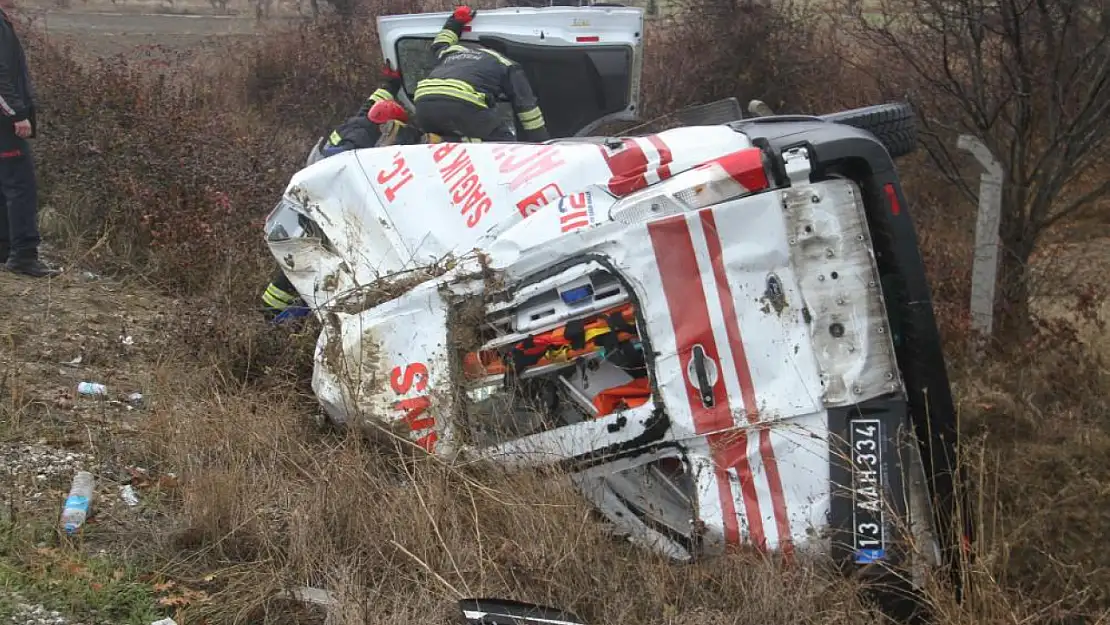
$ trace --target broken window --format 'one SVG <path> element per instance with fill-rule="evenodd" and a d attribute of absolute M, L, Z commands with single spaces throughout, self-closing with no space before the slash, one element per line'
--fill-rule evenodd
<path fill-rule="evenodd" d="M 466 415 L 477 444 L 492 444 L 609 415 L 617 411 L 644 406 L 652 398 L 634 302 L 625 287 L 615 276 L 595 263 L 587 263 L 519 289 L 505 301 L 484 306 L 477 333 L 460 352 L 462 381 L 468 397 Z"/>

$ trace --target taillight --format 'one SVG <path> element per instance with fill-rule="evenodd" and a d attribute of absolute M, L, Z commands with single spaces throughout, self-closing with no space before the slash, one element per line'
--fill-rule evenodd
<path fill-rule="evenodd" d="M 898 199 L 897 191 L 892 183 L 887 183 L 884 187 L 884 191 L 887 197 L 891 214 L 895 216 L 900 215 L 901 211 L 900 203 Z"/>

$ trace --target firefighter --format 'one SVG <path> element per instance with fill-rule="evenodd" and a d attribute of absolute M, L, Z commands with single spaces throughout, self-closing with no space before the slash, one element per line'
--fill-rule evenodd
<path fill-rule="evenodd" d="M 369 119 L 369 113 L 375 104 L 386 101 L 393 101 L 402 84 L 399 72 L 386 65 L 383 69 L 384 83 L 370 95 L 356 114 L 340 124 L 331 132 L 321 150 L 323 157 L 331 156 L 342 151 L 374 147 L 382 135 L 378 124 Z"/>
<path fill-rule="evenodd" d="M 396 145 L 407 145 L 420 143 L 422 138 L 421 131 L 408 124 L 409 118 L 403 106 L 394 100 L 384 100 L 375 104 L 370 110 L 367 116 L 370 121 L 377 125 L 380 130 L 380 137 L 374 147 L 382 147 Z"/>
<path fill-rule="evenodd" d="M 496 103 L 501 96 L 510 100 L 525 141 L 542 142 L 549 138 L 542 113 L 522 67 L 517 63 L 492 50 L 481 47 L 464 47 L 458 43 L 463 27 L 473 19 L 476 12 L 466 5 L 457 7 L 433 41 L 431 48 L 437 59 L 435 67 L 417 85 L 414 96 L 416 123 L 423 132 L 458 136 L 464 141 L 514 141 L 514 134 L 497 113 Z"/>
<path fill-rule="evenodd" d="M 374 106 L 382 102 L 395 102 L 395 95 L 401 87 L 401 75 L 387 64 L 383 69 L 384 83 L 368 97 L 356 115 L 347 119 L 331 132 L 326 143 L 322 147 L 319 158 L 325 158 L 347 150 L 375 147 L 381 139 L 380 120 L 372 120 L 370 114 Z M 307 313 L 307 309 L 293 285 L 279 268 L 261 296 L 264 315 L 269 319 L 280 322 L 288 318 L 300 317 Z"/>
<path fill-rule="evenodd" d="M 264 304 L 263 313 L 266 318 L 273 321 L 281 322 L 288 318 L 294 318 L 306 315 L 308 310 L 295 288 L 281 269 L 279 268 L 275 277 L 268 285 L 264 291 L 261 298 Z"/>

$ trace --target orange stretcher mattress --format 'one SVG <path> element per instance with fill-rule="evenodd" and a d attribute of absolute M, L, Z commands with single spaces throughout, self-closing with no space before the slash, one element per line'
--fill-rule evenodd
<path fill-rule="evenodd" d="M 535 335 L 513 345 L 504 351 L 516 351 L 531 357 L 539 356 L 538 360 L 524 370 L 562 362 L 568 362 L 604 349 L 596 340 L 615 331 L 618 341 L 636 339 L 636 334 L 613 328 L 610 324 L 611 315 L 619 313 L 621 321 L 634 328 L 635 316 L 631 303 L 601 311 L 583 321 L 584 346 L 578 349 L 573 348 L 567 336 L 567 326 L 562 326 L 553 330 Z M 467 353 L 463 360 L 464 375 L 469 379 L 480 379 L 488 376 L 505 374 L 506 370 L 504 354 L 498 350 L 493 349 Z"/>

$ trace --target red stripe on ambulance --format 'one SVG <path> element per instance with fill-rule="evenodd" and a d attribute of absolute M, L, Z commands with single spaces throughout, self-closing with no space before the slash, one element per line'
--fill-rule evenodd
<path fill-rule="evenodd" d="M 622 141 L 622 147 L 611 155 L 609 149 L 603 146 L 598 146 L 611 173 L 608 183 L 608 188 L 614 195 L 623 196 L 647 185 L 642 173 L 646 170 L 647 158 L 637 143 L 629 138 Z"/>
<path fill-rule="evenodd" d="M 727 337 L 738 376 L 745 410 L 749 423 L 755 423 L 758 419 L 758 408 L 752 376 L 744 348 L 735 305 L 724 264 L 722 245 L 712 209 L 700 210 L 700 221 L 706 240 L 716 285 L 724 316 Z M 789 521 L 782 483 L 770 438 L 770 431 L 764 426 L 760 431 L 760 451 L 768 481 L 781 549 L 785 555 L 790 556 L 793 550 Z M 751 169 L 750 161 L 746 166 Z"/>
<path fill-rule="evenodd" d="M 684 369 L 690 361 L 694 347 L 700 345 L 708 359 L 719 363 L 719 358 L 691 235 L 684 214 L 649 223 L 648 228 L 659 268 L 675 334 L 679 359 Z M 712 388 L 713 404 L 710 408 L 703 405 L 700 393 L 693 385 L 686 383 L 688 398 L 693 415 L 696 433 L 701 434 L 731 428 L 733 423 L 728 404 L 727 391 L 719 375 Z"/>
<path fill-rule="evenodd" d="M 672 152 L 662 139 L 657 135 L 650 135 L 647 139 L 655 149 L 659 156 L 659 162 L 656 171 L 660 181 L 665 180 L 671 176 L 670 168 L 670 164 L 673 160 Z"/>
<path fill-rule="evenodd" d="M 612 174 L 607 184 L 610 192 L 618 196 L 624 196 L 649 186 L 649 177 L 653 183 L 671 176 L 669 164 L 673 161 L 672 151 L 656 134 L 645 138 L 623 140 L 622 147 L 611 153 L 609 149 L 603 146 L 598 146 Z M 645 149 L 645 145 L 658 154 L 649 155 Z"/>
<path fill-rule="evenodd" d="M 727 499 L 727 507 L 722 493 L 722 510 L 725 517 L 724 521 L 726 542 L 732 544 L 741 544 L 738 532 L 732 537 L 732 527 L 736 526 L 735 498 L 732 493 L 728 471 L 735 468 L 740 485 L 745 517 L 748 521 L 749 533 L 752 542 L 759 551 L 766 551 L 767 543 L 753 475 L 747 453 L 748 440 L 747 431 L 739 430 L 709 436 L 709 441 L 717 471 L 719 480 L 723 478 L 728 486 Z M 725 488 L 718 488 L 723 494 Z"/>
<path fill-rule="evenodd" d="M 746 148 L 709 161 L 720 165 L 730 177 L 750 192 L 761 191 L 768 188 L 770 184 L 763 161 L 763 151 L 758 148 Z"/>
<path fill-rule="evenodd" d="M 686 214 L 682 214 L 648 223 L 647 227 L 658 265 L 675 335 L 680 366 L 685 370 L 691 360 L 694 347 L 700 344 L 708 358 L 720 363 L 697 259 Z M 734 500 L 728 469 L 737 468 L 751 540 L 762 549 L 766 544 L 757 498 L 746 451 L 746 434 L 733 430 L 709 438 L 721 495 L 722 512 L 726 542 L 739 545 L 740 539 Z M 702 434 L 734 427 L 723 377 L 719 375 L 712 388 L 713 406 L 704 407 L 700 394 L 689 381 L 684 381 L 696 433 Z"/>

